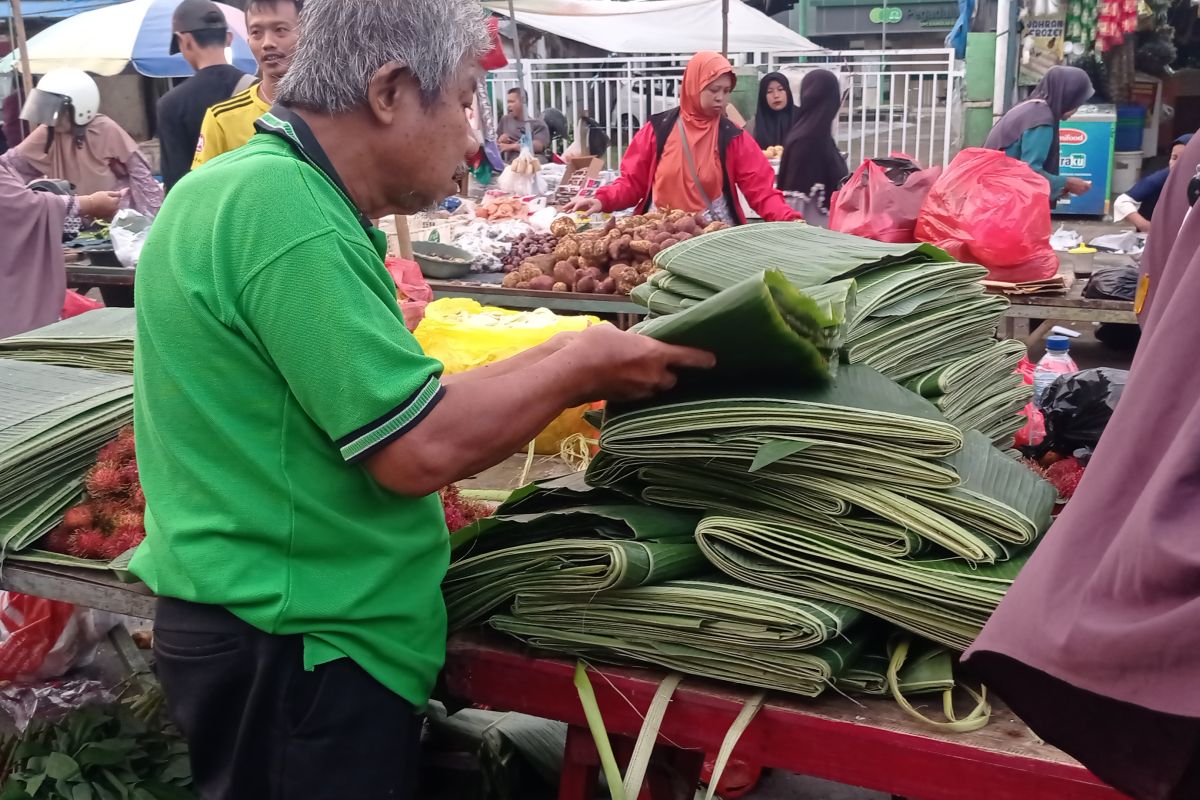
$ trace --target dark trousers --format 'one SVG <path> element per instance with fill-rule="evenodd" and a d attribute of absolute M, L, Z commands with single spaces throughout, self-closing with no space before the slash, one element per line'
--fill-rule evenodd
<path fill-rule="evenodd" d="M 204 800 L 370 800 L 385 798 L 414 799 L 418 775 L 421 720 L 412 705 L 383 686 L 348 658 L 327 663 L 310 672 L 304 671 L 301 637 L 269 635 L 241 621 L 223 608 L 160 598 L 154 629 L 154 652 L 170 715 L 189 741 L 196 790 Z"/>

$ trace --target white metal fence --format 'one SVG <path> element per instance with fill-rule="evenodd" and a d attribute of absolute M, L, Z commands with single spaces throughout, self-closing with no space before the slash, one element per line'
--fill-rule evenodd
<path fill-rule="evenodd" d="M 844 102 L 834 135 L 853 170 L 863 159 L 898 152 L 906 153 L 925 165 L 946 163 L 958 147 L 962 72 L 949 49 L 880 51 L 824 51 L 820 53 L 774 54 L 730 58 L 741 72 L 779 70 L 787 74 L 797 95 L 802 74 L 816 67 L 838 73 L 844 92 Z M 632 137 L 650 115 L 676 106 L 680 81 L 688 56 L 673 56 L 595 59 L 528 59 L 524 61 L 524 86 L 532 108 L 540 115 L 550 108 L 562 112 L 572 130 L 578 117 L 585 111 L 605 126 L 612 140 L 606 162 L 614 169 Z M 489 74 L 496 119 L 505 113 L 506 91 L 519 86 L 514 65 Z M 745 74 L 738 89 L 756 96 L 758 83 Z"/>

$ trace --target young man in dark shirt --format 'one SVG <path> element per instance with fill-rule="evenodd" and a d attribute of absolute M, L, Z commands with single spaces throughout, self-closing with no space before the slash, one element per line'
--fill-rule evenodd
<path fill-rule="evenodd" d="M 161 170 L 166 192 L 190 170 L 205 112 L 212 105 L 228 98 L 252 81 L 239 70 L 225 62 L 225 49 L 232 41 L 223 13 L 212 0 L 185 0 L 176 8 L 173 19 L 173 38 L 170 53 L 180 52 L 196 71 L 195 75 L 160 98 L 157 105 L 157 131 L 161 148 Z"/>

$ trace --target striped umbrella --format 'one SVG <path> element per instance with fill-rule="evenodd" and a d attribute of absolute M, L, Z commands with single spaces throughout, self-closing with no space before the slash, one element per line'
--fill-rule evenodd
<path fill-rule="evenodd" d="M 67 67 L 81 69 L 103 77 L 120 74 L 131 68 L 148 77 L 167 78 L 191 76 L 193 70 L 180 54 L 170 55 L 173 11 L 181 0 L 133 0 L 81 13 L 53 25 L 28 40 L 30 71 L 35 74 L 43 74 L 53 69 Z M 225 16 L 233 36 L 231 63 L 246 73 L 256 73 L 257 65 L 247 43 L 243 12 L 229 5 L 217 3 Z M 15 54 L 0 60 L 0 73 L 16 69 Z"/>

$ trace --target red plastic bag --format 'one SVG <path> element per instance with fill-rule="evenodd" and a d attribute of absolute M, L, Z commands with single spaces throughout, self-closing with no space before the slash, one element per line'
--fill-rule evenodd
<path fill-rule="evenodd" d="M 62 319 L 73 317 L 94 309 L 103 308 L 104 304 L 101 302 L 84 296 L 73 290 L 67 289 L 65 295 L 64 302 L 61 314 Z"/>
<path fill-rule="evenodd" d="M 0 680 L 41 680 L 60 676 L 72 668 L 89 663 L 95 655 L 97 642 L 116 623 L 113 616 L 58 601 L 12 592 L 0 592 Z"/>
<path fill-rule="evenodd" d="M 1031 402 L 1026 405 L 1020 413 L 1027 418 L 1027 423 L 1015 434 L 1014 443 L 1015 448 L 1032 447 L 1038 445 L 1045 439 L 1046 431 L 1043 412 Z"/>
<path fill-rule="evenodd" d="M 487 20 L 487 27 L 492 48 L 480 58 L 479 63 L 485 72 L 497 70 L 507 66 L 509 62 L 504 52 L 498 28 L 498 21 L 496 17 L 492 17 Z"/>
<path fill-rule="evenodd" d="M 385 260 L 385 266 L 397 285 L 398 295 L 406 326 L 410 331 L 414 330 L 423 318 L 425 308 L 433 299 L 433 292 L 421 272 L 419 266 L 416 262 L 399 258 L 390 257 Z"/>
<path fill-rule="evenodd" d="M 916 238 L 944 248 L 957 260 L 985 265 L 992 281 L 1018 282 L 1047 279 L 1057 273 L 1059 264 L 1050 242 L 1051 229 L 1049 183 L 1027 165 L 996 150 L 970 148 L 960 152 L 946 169 L 927 197 L 917 222 Z"/>
<path fill-rule="evenodd" d="M 829 229 L 883 242 L 900 243 L 916 242 L 915 227 L 923 203 L 942 171 L 940 167 L 923 169 L 906 156 L 894 156 L 887 159 L 867 159 L 834 196 L 830 212 Z"/>
<path fill-rule="evenodd" d="M 715 792 L 722 798 L 740 798 L 751 792 L 762 778 L 763 767 L 735 756 L 729 759 Z M 710 783 L 715 766 L 716 756 L 707 755 L 702 768 L 701 781 L 706 784 Z"/>

